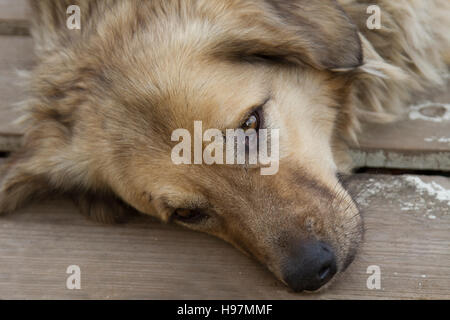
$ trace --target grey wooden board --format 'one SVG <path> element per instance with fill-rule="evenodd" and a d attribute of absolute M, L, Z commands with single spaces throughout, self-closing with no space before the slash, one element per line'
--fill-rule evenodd
<path fill-rule="evenodd" d="M 450 82 L 448 82 L 447 89 L 438 94 L 421 99 L 408 107 L 407 111 L 400 121 L 387 124 L 367 124 L 363 126 L 363 131 L 359 137 L 359 146 L 353 148 L 352 155 L 356 166 L 397 168 L 410 169 L 426 169 L 450 171 Z"/>
<path fill-rule="evenodd" d="M 326 290 L 318 294 L 293 294 L 260 265 L 222 241 L 206 235 L 189 231 L 176 226 L 162 224 L 150 218 L 141 218 L 127 225 L 105 226 L 96 224 L 81 217 L 70 203 L 62 199 L 34 205 L 11 215 L 0 217 L 0 298 L 53 299 L 97 298 L 102 299 L 151 299 L 170 298 L 193 299 L 199 298 L 218 299 L 252 298 L 257 299 L 308 299 L 387 298 L 450 299 L 450 211 L 449 206 L 450 180 L 442 177 L 418 177 L 354 175 L 349 188 L 358 191 L 357 198 L 363 209 L 366 228 L 365 240 L 359 255 L 349 269 Z M 71 265 L 78 265 L 81 269 L 81 290 L 66 290 L 66 268 Z M 367 289 L 367 268 L 373 265 L 381 267 L 381 290 Z"/>
<path fill-rule="evenodd" d="M 22 132 L 22 127 L 18 124 L 14 122 L 24 114 L 19 104 L 26 99 L 26 90 L 23 79 L 21 79 L 18 72 L 22 70 L 29 70 L 33 64 L 33 44 L 31 38 L 27 37 L 12 36 L 0 36 L 0 151 L 12 151 L 16 149 L 20 143 L 20 136 Z"/>
<path fill-rule="evenodd" d="M 30 11 L 26 0 L 0 0 L 0 34 L 7 35 L 24 35 L 29 33 L 29 27 L 28 22 Z"/>
<path fill-rule="evenodd" d="M 33 43 L 30 37 L 22 37 L 0 36 L 0 133 L 7 134 L 18 134 L 22 133 L 21 127 L 13 123 L 21 114 L 16 104 L 22 101 L 26 98 L 25 93 L 25 89 L 23 85 L 24 81 L 19 76 L 19 71 L 29 70 L 33 64 Z"/>
<path fill-rule="evenodd" d="M 5 20 L 25 20 L 29 17 L 30 11 L 27 4 L 27 0 L 0 0 L 0 19 Z"/>

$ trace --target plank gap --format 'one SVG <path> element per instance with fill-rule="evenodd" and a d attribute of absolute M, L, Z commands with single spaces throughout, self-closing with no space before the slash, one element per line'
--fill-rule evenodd
<path fill-rule="evenodd" d="M 0 158 L 5 158 L 9 157 L 10 153 L 11 152 L 6 152 L 0 151 Z"/>
<path fill-rule="evenodd" d="M 30 34 L 30 26 L 29 21 L 25 20 L 18 20 L 11 19 L 7 20 L 0 20 L 0 35 L 15 36 L 29 36 Z"/>
<path fill-rule="evenodd" d="M 361 167 L 354 170 L 354 174 L 360 174 L 383 175 L 389 175 L 393 176 L 402 175 L 412 175 L 433 176 L 450 177 L 450 172 L 446 171 L 434 170 L 419 170 L 415 169 L 397 168 L 373 167 Z"/>

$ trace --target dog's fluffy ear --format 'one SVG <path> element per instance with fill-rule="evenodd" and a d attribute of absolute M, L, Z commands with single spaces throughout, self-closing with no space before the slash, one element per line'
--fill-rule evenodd
<path fill-rule="evenodd" d="M 20 152 L 15 154 L 0 166 L 0 214 L 9 213 L 21 207 L 25 204 L 32 200 L 46 196 L 50 193 L 50 189 L 44 175 L 38 174 L 32 164 L 30 155 L 26 152 Z"/>
<path fill-rule="evenodd" d="M 86 192 L 82 193 L 77 193 L 71 195 L 73 201 L 83 215 L 92 220 L 104 224 L 110 224 L 123 223 L 127 222 L 139 214 L 137 211 L 112 194 L 106 194 L 99 192 L 96 194 Z"/>
<path fill-rule="evenodd" d="M 45 169 L 39 163 L 39 159 L 33 156 L 32 152 L 22 151 L 16 153 L 3 164 L 0 167 L 0 214 L 7 214 L 19 209 L 32 201 L 40 200 L 56 193 L 64 194 L 66 193 L 71 196 L 75 204 L 84 215 L 92 220 L 102 223 L 120 223 L 128 221 L 130 218 L 137 214 L 137 211 L 126 204 L 112 194 L 99 191 L 96 195 L 72 186 L 67 181 L 67 186 L 61 186 L 57 188 L 51 182 Z M 64 177 L 55 177 L 54 175 L 53 179 L 63 181 Z"/>
<path fill-rule="evenodd" d="M 244 57 L 260 57 L 294 63 L 307 64 L 321 70 L 328 69 L 352 69 L 361 65 L 363 58 L 361 44 L 356 27 L 351 21 L 341 7 L 333 0 L 312 1 L 308 0 L 254 0 L 255 6 L 246 10 L 240 10 L 240 23 L 242 27 L 239 32 L 235 34 L 232 41 L 228 41 L 228 50 L 237 55 Z"/>

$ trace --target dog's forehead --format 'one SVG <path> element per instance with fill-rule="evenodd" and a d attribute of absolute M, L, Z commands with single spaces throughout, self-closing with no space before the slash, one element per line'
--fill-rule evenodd
<path fill-rule="evenodd" d="M 158 121 L 167 122 L 172 130 L 179 128 L 191 129 L 195 121 L 202 121 L 204 128 L 214 128 L 223 129 L 236 127 L 245 115 L 253 108 L 266 100 L 270 93 L 270 85 L 267 80 L 267 69 L 263 66 L 258 66 L 210 60 L 190 55 L 182 57 L 173 52 L 161 58 L 159 54 L 155 54 L 155 58 L 145 57 L 146 63 L 124 66 L 124 70 L 129 80 L 127 90 L 121 90 L 138 104 L 145 106 L 151 115 L 156 116 Z"/>

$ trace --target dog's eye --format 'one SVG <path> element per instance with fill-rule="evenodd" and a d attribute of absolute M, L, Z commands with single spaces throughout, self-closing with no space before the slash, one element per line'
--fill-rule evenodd
<path fill-rule="evenodd" d="M 174 211 L 173 218 L 181 222 L 186 223 L 195 223 L 199 222 L 204 219 L 208 216 L 202 211 L 198 209 L 185 209 L 179 208 Z"/>
<path fill-rule="evenodd" d="M 251 114 L 250 115 L 242 125 L 241 128 L 242 130 L 243 128 L 244 132 L 251 129 L 258 131 L 260 128 L 261 110 L 257 109 L 259 110 L 256 110 Z"/>

